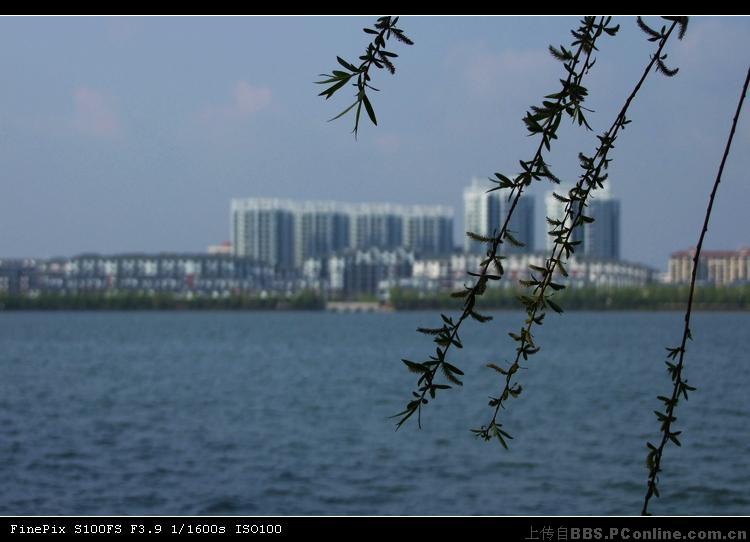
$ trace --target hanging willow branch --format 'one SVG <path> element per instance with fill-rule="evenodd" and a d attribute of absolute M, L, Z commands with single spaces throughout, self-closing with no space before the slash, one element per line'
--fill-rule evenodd
<path fill-rule="evenodd" d="M 666 444 L 670 441 L 677 445 L 682 446 L 678 438 L 682 431 L 673 431 L 672 426 L 676 419 L 674 412 L 681 395 L 688 401 L 688 391 L 695 391 L 695 387 L 688 385 L 687 380 L 683 378 L 684 358 L 687 340 L 692 338 L 690 327 L 690 321 L 696 281 L 702 247 L 707 230 L 715 198 L 726 161 L 728 156 L 750 80 L 750 68 L 747 74 L 733 120 L 731 128 L 718 171 L 710 196 L 697 246 L 693 258 L 693 266 L 687 306 L 684 318 L 684 327 L 680 345 L 676 347 L 667 347 L 668 359 L 676 360 L 676 364 L 666 360 L 667 369 L 673 383 L 672 393 L 670 397 L 658 396 L 665 406 L 665 412 L 654 411 L 661 425 L 662 438 L 658 447 L 649 442 L 647 444 L 648 451 L 647 462 L 649 473 L 647 489 L 641 514 L 648 515 L 648 504 L 653 495 L 659 498 L 658 483 L 658 475 L 661 470 L 661 461 Z"/>
<path fill-rule="evenodd" d="M 523 191 L 534 181 L 548 180 L 559 184 L 559 179 L 552 173 L 544 159 L 544 152 L 550 150 L 552 140 L 557 138 L 557 131 L 563 117 L 567 115 L 580 125 L 590 129 L 585 117 L 583 103 L 588 92 L 581 82 L 595 62 L 591 54 L 597 50 L 596 42 L 604 33 L 614 37 L 620 26 L 610 26 L 611 17 L 601 17 L 597 23 L 596 17 L 586 17 L 572 34 L 574 38 L 569 49 L 550 46 L 551 55 L 562 63 L 568 77 L 562 81 L 560 90 L 545 97 L 540 106 L 533 106 L 523 119 L 529 135 L 539 136 L 540 140 L 536 152 L 529 161 L 520 161 L 522 171 L 512 179 L 498 172 L 491 181 L 496 185 L 488 191 L 510 188 L 508 199 L 512 202 L 502 227 L 489 238 L 473 232 L 467 232 L 468 237 L 488 244 L 485 260 L 481 262 L 479 272 L 468 273 L 475 279 L 473 284 L 451 295 L 464 299 L 464 307 L 457 320 L 442 314 L 442 326 L 437 328 L 418 328 L 419 332 L 433 336 L 437 351 L 424 363 L 402 360 L 409 370 L 419 375 L 417 386 L 404 410 L 392 417 L 398 418 L 397 429 L 417 412 L 418 424 L 421 428 L 421 408 L 441 390 L 449 389 L 454 385 L 462 385 L 460 378 L 464 373 L 446 359 L 451 347 L 462 348 L 459 330 L 463 322 L 469 318 L 485 323 L 492 318 L 481 314 L 476 310 L 477 299 L 485 292 L 488 282 L 500 280 L 504 273 L 499 247 L 505 242 L 515 245 L 521 244 L 509 230 L 509 223 Z M 435 381 L 439 371 L 448 383 L 441 384 Z"/>
<path fill-rule="evenodd" d="M 367 90 L 378 91 L 375 87 L 371 86 L 371 76 L 370 71 L 374 65 L 378 69 L 385 69 L 394 75 L 396 70 L 393 60 L 399 55 L 385 49 L 386 43 L 392 37 L 396 40 L 407 45 L 413 45 L 412 40 L 405 35 L 402 29 L 396 27 L 399 17 L 384 16 L 379 18 L 372 28 L 364 28 L 363 32 L 375 36 L 372 42 L 368 45 L 364 54 L 359 57 L 360 62 L 358 66 L 337 56 L 337 61 L 344 70 L 334 70 L 329 74 L 319 74 L 323 79 L 315 83 L 331 85 L 318 94 L 327 100 L 356 76 L 356 82 L 352 84 L 356 87 L 355 101 L 336 116 L 329 120 L 329 122 L 340 118 L 356 107 L 353 132 L 356 138 L 359 128 L 360 117 L 363 106 L 372 123 L 377 126 L 377 121 L 373 106 L 367 94 Z"/>
<path fill-rule="evenodd" d="M 568 259 L 580 241 L 571 241 L 572 232 L 587 223 L 594 222 L 594 218 L 584 214 L 591 192 L 602 187 L 608 176 L 606 172 L 611 161 L 609 154 L 620 131 L 630 122 L 626 117 L 628 109 L 654 66 L 666 58 L 662 52 L 672 32 L 678 25 L 683 29 L 688 21 L 681 19 L 673 20 L 670 27 L 655 31 L 638 17 L 638 25 L 650 36 L 649 41 L 658 41 L 658 47 L 610 128 L 598 137 L 600 143 L 592 157 L 579 154 L 580 165 L 583 171 L 576 185 L 565 196 L 554 193 L 555 198 L 566 204 L 564 217 L 560 220 L 548 217 L 548 222 L 555 227 L 548 234 L 554 238 L 553 248 L 543 267 L 530 265 L 530 279 L 520 281 L 521 285 L 531 289 L 530 295 L 523 295 L 519 297 L 526 309 L 527 317 L 519 333 L 508 333 L 517 344 L 515 358 L 508 368 L 503 368 L 495 364 L 488 364 L 489 368 L 502 374 L 503 387 L 498 397 L 490 397 L 489 406 L 494 410 L 489 422 L 471 431 L 478 437 L 488 440 L 495 438 L 507 449 L 507 439 L 512 438 L 496 419 L 509 397 L 517 397 L 522 391 L 521 385 L 513 381 L 513 377 L 520 367 L 521 359 L 527 360 L 541 349 L 534 340 L 532 331 L 535 325 L 541 326 L 549 308 L 560 314 L 563 310 L 553 299 L 555 292 L 564 289 L 565 285 L 553 281 L 556 271 L 563 277 L 568 277 L 563 261 Z"/>

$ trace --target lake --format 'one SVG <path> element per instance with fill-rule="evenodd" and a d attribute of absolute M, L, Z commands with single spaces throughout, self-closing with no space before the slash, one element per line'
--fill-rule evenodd
<path fill-rule="evenodd" d="M 524 391 L 499 418 L 513 437 L 509 450 L 474 438 L 469 430 L 489 420 L 488 395 L 498 394 L 499 375 L 483 366 L 488 362 L 502 362 L 512 356 L 514 344 L 506 333 L 521 327 L 522 314 L 502 311 L 488 325 L 467 321 L 463 348 L 451 359 L 466 372 L 464 388 L 447 390 L 423 409 L 421 430 L 411 421 L 396 433 L 391 415 L 403 409 L 416 380 L 399 359 L 423 360 L 435 350 L 430 338 L 413 332 L 417 326 L 441 325 L 439 315 L 433 312 L 340 314 L 317 312 L 0 312 L 0 514 L 248 515 L 639 514 L 646 485 L 646 441 L 659 439 L 656 395 L 669 395 L 672 386 L 664 365 L 665 347 L 679 344 L 683 318 L 680 313 L 576 312 L 549 316 L 535 337 L 543 349 L 517 374 Z M 750 368 L 750 313 L 697 313 L 692 328 L 695 341 L 688 344 L 685 377 L 699 389 L 677 407 L 677 427 L 683 447 L 667 446 L 658 498 L 649 507 L 654 514 L 748 514 L 750 510 Z"/>

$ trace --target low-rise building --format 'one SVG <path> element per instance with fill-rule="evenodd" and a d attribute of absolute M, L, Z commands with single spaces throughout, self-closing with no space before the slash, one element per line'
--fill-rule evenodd
<path fill-rule="evenodd" d="M 348 298 L 363 296 L 376 296 L 380 290 L 383 283 L 397 282 L 402 279 L 411 277 L 414 263 L 414 257 L 413 253 L 400 249 L 389 251 L 383 251 L 374 248 L 366 251 L 350 251 L 328 258 L 327 267 L 327 282 L 331 297 Z"/>
<path fill-rule="evenodd" d="M 745 247 L 735 251 L 725 250 L 702 250 L 697 271 L 697 282 L 715 285 L 729 285 L 747 283 L 750 279 L 750 248 Z M 669 282 L 673 284 L 690 284 L 693 270 L 693 261 L 695 257 L 695 249 L 674 252 L 670 257 L 668 267 Z"/>
<path fill-rule="evenodd" d="M 556 275 L 555 282 L 576 287 L 590 286 L 601 287 L 621 287 L 642 286 L 654 282 L 658 271 L 645 265 L 609 259 L 600 259 L 573 255 L 564 265 L 569 276 Z M 381 285 L 381 292 L 396 287 L 431 292 L 458 290 L 475 279 L 467 273 L 480 271 L 483 256 L 461 253 L 448 257 L 414 261 L 412 275 Z M 488 286 L 493 288 L 497 287 L 512 288 L 518 287 L 518 281 L 528 279 L 530 275 L 529 265 L 544 267 L 548 254 L 538 252 L 530 254 L 510 254 L 502 260 L 504 271 L 503 280 L 489 282 Z"/>
<path fill-rule="evenodd" d="M 108 291 L 167 292 L 175 293 L 188 292 L 224 293 L 269 290 L 289 290 L 295 277 L 280 273 L 272 266 L 258 263 L 250 259 L 223 254 L 188 254 L 165 253 L 161 254 L 126 254 L 110 255 L 86 254 L 67 259 L 55 259 L 37 262 L 34 289 L 42 292 L 67 293 Z"/>
<path fill-rule="evenodd" d="M 22 295 L 27 293 L 35 287 L 37 278 L 37 261 L 33 259 L 0 259 L 0 294 L 11 295 Z"/>

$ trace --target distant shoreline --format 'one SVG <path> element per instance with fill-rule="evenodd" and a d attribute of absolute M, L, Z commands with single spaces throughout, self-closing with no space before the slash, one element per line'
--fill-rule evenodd
<path fill-rule="evenodd" d="M 394 289 L 390 291 L 388 303 L 380 302 L 372 296 L 364 296 L 358 299 L 326 299 L 316 291 L 306 290 L 290 296 L 251 294 L 236 294 L 225 296 L 191 295 L 168 293 L 108 292 L 88 292 L 65 294 L 14 295 L 0 294 L 0 311 L 127 311 L 142 310 L 183 311 L 223 310 L 236 311 L 327 311 L 349 313 L 358 312 L 415 311 L 420 310 L 461 311 L 463 300 L 446 293 L 426 293 L 413 290 Z M 687 286 L 650 285 L 645 287 L 611 288 L 571 288 L 555 293 L 555 301 L 566 311 L 680 311 L 685 309 L 688 293 Z M 750 311 L 750 284 L 728 287 L 701 286 L 696 291 L 693 309 L 701 311 Z M 517 311 L 522 309 L 517 297 L 522 291 L 509 288 L 488 289 L 477 304 L 484 311 L 510 310 Z"/>

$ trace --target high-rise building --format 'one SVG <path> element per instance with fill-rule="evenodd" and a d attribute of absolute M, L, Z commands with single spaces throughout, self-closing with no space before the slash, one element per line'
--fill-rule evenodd
<path fill-rule="evenodd" d="M 450 208 L 438 206 L 407 206 L 388 204 L 353 204 L 330 202 L 295 202 L 287 200 L 251 198 L 231 200 L 232 243 L 234 255 L 251 257 L 259 262 L 285 267 L 300 267 L 308 258 L 323 258 L 347 249 L 366 250 L 373 248 L 384 250 L 407 249 L 419 254 L 437 255 L 449 253 L 453 247 L 453 214 Z"/>
<path fill-rule="evenodd" d="M 304 261 L 310 258 L 318 258 L 325 257 L 335 252 L 348 248 L 350 244 L 350 216 L 342 210 L 340 205 L 329 202 L 307 202 L 296 205 L 289 205 L 295 217 L 294 226 L 294 242 L 295 247 L 294 258 L 295 266 L 301 266 Z"/>
<path fill-rule="evenodd" d="M 502 227 L 512 204 L 507 197 L 507 191 L 499 191 L 487 192 L 491 186 L 479 179 L 472 179 L 471 184 L 465 188 L 463 193 L 464 205 L 464 221 L 466 230 L 485 236 L 494 236 Z M 534 201 L 533 197 L 525 195 L 519 199 L 507 228 L 513 237 L 525 245 L 519 248 L 508 242 L 504 243 L 501 253 L 528 253 L 534 251 Z M 476 253 L 486 251 L 486 244 L 471 239 L 467 236 L 464 241 L 464 248 L 466 252 Z"/>
<path fill-rule="evenodd" d="M 276 199 L 255 198 L 251 199 L 232 199 L 231 204 L 231 228 L 232 244 L 235 255 L 248 257 L 258 262 L 286 268 L 293 266 L 294 244 L 294 214 L 285 201 Z"/>
<path fill-rule="evenodd" d="M 471 185 L 464 188 L 463 194 L 464 212 L 464 225 L 466 231 L 473 232 L 483 236 L 489 236 L 489 207 L 487 189 L 478 179 L 472 179 Z M 483 251 L 485 246 L 466 236 L 464 238 L 464 252 L 476 252 Z"/>
<path fill-rule="evenodd" d="M 569 240 L 581 242 L 575 247 L 575 253 L 595 258 L 616 260 L 620 258 L 620 201 L 611 195 L 608 185 L 591 193 L 584 214 L 594 218 L 594 222 L 584 224 L 574 229 Z M 554 220 L 562 221 L 565 215 L 566 203 L 559 201 L 549 192 L 545 198 L 545 204 L 547 216 Z M 554 244 L 554 238 L 548 235 L 546 239 L 546 247 L 549 252 Z M 558 190 L 557 193 L 565 196 L 568 191 Z M 568 228 L 573 219 L 569 219 L 565 224 Z M 549 231 L 554 227 L 550 226 Z"/>
<path fill-rule="evenodd" d="M 403 226 L 403 246 L 421 256 L 426 255 L 438 255 L 450 253 L 453 249 L 453 216 L 452 209 L 438 206 L 423 207 L 418 206 L 412 208 L 405 216 Z"/>
<path fill-rule="evenodd" d="M 370 248 L 387 249 L 392 249 L 403 246 L 404 208 L 398 205 L 384 204 L 356 204 L 346 206 L 350 216 L 350 246 L 355 249 L 366 250 Z"/>
<path fill-rule="evenodd" d="M 594 217 L 594 222 L 585 224 L 586 231 L 584 242 L 586 255 L 593 258 L 619 260 L 620 256 L 620 201 L 611 196 L 607 184 L 603 189 L 592 192 L 587 210 L 588 216 Z"/>

